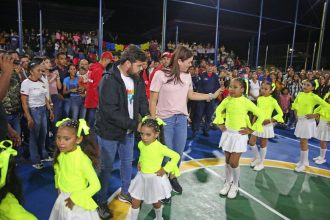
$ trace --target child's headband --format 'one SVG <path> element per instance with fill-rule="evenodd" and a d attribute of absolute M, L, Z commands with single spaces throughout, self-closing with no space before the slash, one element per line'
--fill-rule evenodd
<path fill-rule="evenodd" d="M 13 145 L 11 140 L 5 140 L 0 142 L 0 167 L 1 171 L 0 184 L 0 190 L 5 184 L 7 175 L 10 156 L 15 156 L 17 155 L 17 151 L 13 149 L 12 148 Z M 6 145 L 4 144 L 7 143 Z M 9 146 L 6 146 L 7 145 Z"/>
<path fill-rule="evenodd" d="M 62 120 L 57 122 L 56 125 L 56 127 L 64 126 L 73 127 L 77 128 L 77 137 L 81 137 L 81 133 L 83 130 L 85 135 L 86 135 L 90 134 L 89 133 L 90 128 L 89 128 L 85 119 L 79 119 L 79 122 L 71 119 L 70 118 L 66 118 Z"/>

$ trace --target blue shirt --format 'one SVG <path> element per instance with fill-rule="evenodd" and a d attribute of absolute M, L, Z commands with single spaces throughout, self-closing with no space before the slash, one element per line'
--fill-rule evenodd
<path fill-rule="evenodd" d="M 199 78 L 201 79 L 197 82 L 197 92 L 206 94 L 215 92 L 220 88 L 219 79 L 219 78 L 214 72 L 210 77 L 207 72 L 203 72 L 205 73 L 200 74 Z"/>
<path fill-rule="evenodd" d="M 79 85 L 79 77 L 75 77 L 74 79 L 70 79 L 70 77 L 66 77 L 63 82 L 63 83 L 66 87 L 68 89 L 66 90 L 77 89 Z M 70 93 L 70 96 L 80 96 L 79 93 Z"/>

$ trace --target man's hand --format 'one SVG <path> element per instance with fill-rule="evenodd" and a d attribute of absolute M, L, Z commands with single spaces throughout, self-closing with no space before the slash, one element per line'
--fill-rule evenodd
<path fill-rule="evenodd" d="M 14 66 L 13 61 L 14 61 L 12 57 L 4 54 L 0 56 L 0 68 L 2 72 L 2 74 L 12 74 L 14 69 Z"/>
<path fill-rule="evenodd" d="M 20 146 L 21 144 L 21 138 L 19 134 L 8 124 L 8 136 L 13 142 L 14 146 Z"/>

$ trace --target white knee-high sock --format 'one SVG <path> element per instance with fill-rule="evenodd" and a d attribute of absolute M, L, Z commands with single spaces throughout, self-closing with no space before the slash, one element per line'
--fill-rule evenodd
<path fill-rule="evenodd" d="M 260 148 L 260 159 L 261 163 L 263 163 L 266 155 L 267 149 L 267 147 L 263 147 L 265 148 Z"/>
<path fill-rule="evenodd" d="M 126 219 L 128 220 L 137 220 L 138 219 L 138 215 L 140 210 L 139 208 L 137 209 L 133 209 L 131 206 L 130 211 L 130 213 L 128 217 L 130 217 Z"/>
<path fill-rule="evenodd" d="M 238 186 L 240 175 L 240 167 L 236 167 L 238 168 L 232 168 L 233 172 L 233 184 L 237 186 Z"/>
<path fill-rule="evenodd" d="M 325 158 L 327 149 L 324 149 L 320 148 L 320 156 L 323 158 Z"/>
<path fill-rule="evenodd" d="M 253 147 L 251 144 L 252 153 L 253 151 L 254 157 L 255 159 L 259 159 L 260 158 L 260 154 L 259 154 L 257 145 L 253 145 Z"/>
<path fill-rule="evenodd" d="M 233 172 L 231 167 L 228 163 L 227 165 L 226 163 L 225 168 L 226 182 L 229 183 L 231 183 L 233 180 Z"/>
<path fill-rule="evenodd" d="M 301 151 L 300 158 L 300 164 L 303 165 L 308 164 L 308 150 L 304 151 Z"/>
<path fill-rule="evenodd" d="M 156 216 L 156 220 L 163 220 L 162 213 L 163 210 L 163 206 L 162 206 L 159 208 L 158 209 L 154 208 Z"/>

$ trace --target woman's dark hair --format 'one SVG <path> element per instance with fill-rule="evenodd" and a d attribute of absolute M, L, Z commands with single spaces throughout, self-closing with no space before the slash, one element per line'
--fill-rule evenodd
<path fill-rule="evenodd" d="M 23 202 L 22 185 L 20 180 L 16 174 L 16 161 L 14 157 L 12 155 L 9 160 L 8 169 L 5 184 L 0 190 L 0 203 L 5 198 L 8 193 L 12 193 L 14 195 L 21 205 L 22 205 Z"/>
<path fill-rule="evenodd" d="M 83 138 L 82 142 L 80 144 L 82 151 L 89 157 L 93 164 L 94 168 L 99 168 L 99 161 L 100 151 L 99 146 L 95 143 L 95 138 L 91 137 L 94 136 L 89 134 L 86 135 L 83 129 L 81 134 Z M 73 128 L 77 133 L 79 126 L 79 121 L 73 120 L 69 120 L 64 122 L 60 125 L 58 129 L 65 127 Z M 60 153 L 60 152 L 57 146 L 54 153 L 54 164 L 58 163 L 57 159 Z"/>
<path fill-rule="evenodd" d="M 43 59 L 39 57 L 36 57 L 35 59 L 34 57 L 28 65 L 28 71 L 29 73 L 36 67 L 40 65 L 43 61 Z"/>
<path fill-rule="evenodd" d="M 73 66 L 76 68 L 77 71 L 77 69 L 76 65 L 75 65 L 71 63 L 67 66 L 68 71 L 72 65 Z"/>
<path fill-rule="evenodd" d="M 181 81 L 180 74 L 180 68 L 178 62 L 179 59 L 183 62 L 188 59 L 192 57 L 193 57 L 193 52 L 189 49 L 181 45 L 179 45 L 175 50 L 173 54 L 169 64 L 169 68 L 164 68 L 163 70 L 169 79 L 168 79 L 167 83 L 174 81 L 174 84 L 180 83 L 180 84 L 184 83 Z"/>
<path fill-rule="evenodd" d="M 157 121 L 154 119 L 146 119 L 146 120 L 142 122 L 141 127 L 145 126 L 148 127 L 153 128 L 155 132 L 159 132 L 160 133 L 159 136 L 159 141 L 163 144 L 165 145 L 165 141 L 164 134 L 163 127 L 162 125 L 158 125 Z"/>

